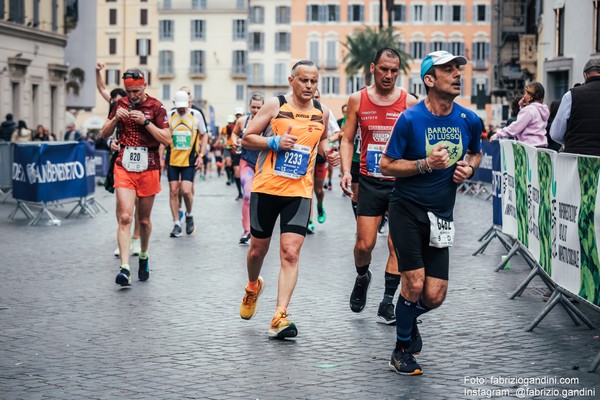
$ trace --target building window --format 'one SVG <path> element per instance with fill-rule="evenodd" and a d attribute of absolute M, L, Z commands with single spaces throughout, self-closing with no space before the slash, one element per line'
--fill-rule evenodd
<path fill-rule="evenodd" d="M 554 8 L 555 14 L 555 47 L 556 45 L 555 52 L 557 57 L 564 56 L 564 32 L 565 28 L 564 23 L 564 7 L 562 8 Z"/>
<path fill-rule="evenodd" d="M 117 25 L 117 9 L 109 9 L 109 25 Z"/>
<path fill-rule="evenodd" d="M 392 18 L 393 22 L 406 22 L 406 6 L 404 5 L 394 5 L 392 11 Z"/>
<path fill-rule="evenodd" d="M 410 54 L 411 58 L 415 60 L 423 58 L 426 52 L 426 43 L 423 41 L 412 41 L 410 44 Z"/>
<path fill-rule="evenodd" d="M 173 57 L 173 51 L 167 50 L 159 51 L 159 74 L 174 74 L 173 64 L 174 55 Z"/>
<path fill-rule="evenodd" d="M 148 10 L 146 9 L 141 9 L 140 12 L 140 25 L 144 26 L 148 24 Z"/>
<path fill-rule="evenodd" d="M 198 103 L 202 101 L 203 97 L 203 88 L 201 84 L 194 84 L 193 91 L 193 97 L 192 102 L 194 103 Z"/>
<path fill-rule="evenodd" d="M 426 95 L 424 84 L 420 78 L 410 78 L 409 81 L 409 92 L 413 94 L 417 95 L 417 97 L 424 96 Z"/>
<path fill-rule="evenodd" d="M 326 5 L 327 11 L 327 21 L 334 22 L 339 22 L 340 18 L 339 5 Z"/>
<path fill-rule="evenodd" d="M 290 50 L 291 36 L 290 32 L 276 32 L 275 35 L 275 51 L 278 52 L 289 52 Z"/>
<path fill-rule="evenodd" d="M 191 40 L 205 40 L 205 24 L 206 26 L 205 20 L 192 20 L 191 23 Z"/>
<path fill-rule="evenodd" d="M 279 6 L 277 7 L 276 8 L 276 24 L 289 24 L 291 20 L 291 8 L 288 6 Z"/>
<path fill-rule="evenodd" d="M 310 41 L 309 44 L 309 60 L 311 60 L 318 67 L 320 64 L 320 46 L 318 41 Z"/>
<path fill-rule="evenodd" d="M 456 55 L 464 55 L 464 43 L 459 41 L 450 41 L 448 45 L 448 51 L 453 54 Z"/>
<path fill-rule="evenodd" d="M 249 22 L 253 24 L 264 24 L 264 7 L 260 6 L 252 6 L 250 9 L 249 18 Z"/>
<path fill-rule="evenodd" d="M 339 21 L 340 19 L 339 5 L 330 4 L 328 5 L 307 5 L 307 22 L 330 22 Z"/>
<path fill-rule="evenodd" d="M 159 40 L 164 41 L 173 41 L 174 39 L 174 21 L 172 20 L 159 20 Z"/>
<path fill-rule="evenodd" d="M 58 4 L 58 0 L 52 0 L 52 6 L 51 4 L 52 10 L 52 31 L 57 33 L 59 25 Z"/>
<path fill-rule="evenodd" d="M 348 5 L 348 22 L 363 22 L 364 20 L 364 6 L 359 4 L 350 4 L 352 5 Z"/>
<path fill-rule="evenodd" d="M 321 6 L 319 5 L 307 5 L 307 22 L 319 22 L 320 20 L 320 13 L 319 13 Z"/>
<path fill-rule="evenodd" d="M 244 101 L 245 96 L 244 95 L 244 85 L 238 84 L 236 86 L 236 101 Z"/>
<path fill-rule="evenodd" d="M 162 6 L 163 9 L 171 9 L 172 7 L 172 0 L 163 0 L 162 3 L 163 3 Z"/>
<path fill-rule="evenodd" d="M 446 49 L 445 43 L 441 41 L 432 41 L 430 44 L 430 52 L 444 50 Z M 454 53 L 452 54 L 456 54 L 458 53 Z"/>
<path fill-rule="evenodd" d="M 275 66 L 275 71 L 274 84 L 277 85 L 287 85 L 287 64 L 285 63 L 276 63 Z"/>
<path fill-rule="evenodd" d="M 335 76 L 325 76 L 322 80 L 321 94 L 324 95 L 337 95 L 340 93 L 339 88 L 339 77 Z"/>
<path fill-rule="evenodd" d="M 109 55 L 113 55 L 117 54 L 117 39 L 115 38 L 109 38 Z"/>
<path fill-rule="evenodd" d="M 192 0 L 192 8 L 195 9 L 206 9 L 207 5 L 207 1 L 205 0 Z"/>
<path fill-rule="evenodd" d="M 596 53 L 600 52 L 600 1 L 596 0 L 594 2 L 594 48 Z"/>
<path fill-rule="evenodd" d="M 465 7 L 461 5 L 452 5 L 451 12 L 451 22 L 456 23 L 461 23 L 465 21 Z"/>
<path fill-rule="evenodd" d="M 424 22 L 425 20 L 425 9 L 424 5 L 418 4 L 412 6 L 411 21 L 414 22 Z"/>
<path fill-rule="evenodd" d="M 162 96 L 163 100 L 170 100 L 171 98 L 171 88 L 170 84 L 163 84 L 162 87 Z"/>
<path fill-rule="evenodd" d="M 264 85 L 264 65 L 260 63 L 251 64 L 249 69 L 247 78 L 248 84 L 253 85 Z"/>
<path fill-rule="evenodd" d="M 25 0 L 11 0 L 9 3 L 9 17 L 8 21 L 17 23 L 22 24 L 25 22 Z"/>
<path fill-rule="evenodd" d="M 488 61 L 490 57 L 490 43 L 482 42 L 473 42 L 472 47 L 472 60 L 474 64 L 473 67 L 476 69 L 480 69 L 485 68 Z"/>
<path fill-rule="evenodd" d="M 327 40 L 326 45 L 326 52 L 325 67 L 328 68 L 336 68 L 338 63 L 337 52 L 337 41 L 335 40 Z"/>
<path fill-rule="evenodd" d="M 490 93 L 489 82 L 489 78 L 487 77 L 481 76 L 483 77 L 476 77 L 472 78 L 472 86 L 471 95 L 473 96 L 477 96 L 479 92 L 483 93 L 485 95 L 489 95 Z"/>
<path fill-rule="evenodd" d="M 484 4 L 478 4 L 473 6 L 474 8 L 473 12 L 474 16 L 473 18 L 475 22 L 480 23 L 485 23 L 489 22 L 491 18 L 489 6 Z"/>
<path fill-rule="evenodd" d="M 141 56 L 147 56 L 151 54 L 151 40 L 149 39 L 137 39 L 136 42 L 136 55 Z"/>
<path fill-rule="evenodd" d="M 432 6 L 433 8 L 433 21 L 439 23 L 440 23 L 444 22 L 445 18 L 444 17 L 444 5 L 438 4 Z"/>
<path fill-rule="evenodd" d="M 346 86 L 346 94 L 350 94 L 356 92 L 360 90 L 365 86 L 364 77 L 365 76 L 359 75 L 353 75 L 355 76 L 351 76 L 347 77 Z"/>
<path fill-rule="evenodd" d="M 250 39 L 248 49 L 250 51 L 256 51 L 260 52 L 264 51 L 264 33 L 262 32 L 251 32 L 250 35 Z"/>
<path fill-rule="evenodd" d="M 195 50 L 190 52 L 190 74 L 201 74 L 205 73 L 205 60 L 204 51 L 200 50 Z"/>
<path fill-rule="evenodd" d="M 246 0 L 236 0 L 236 9 L 243 9 L 247 8 Z"/>
<path fill-rule="evenodd" d="M 105 79 L 106 85 L 111 86 L 116 86 L 120 85 L 120 70 L 118 69 L 106 69 L 105 75 Z"/>
<path fill-rule="evenodd" d="M 243 20 L 239 19 L 237 20 L 233 20 L 233 40 L 246 40 L 247 38 L 246 20 Z"/>
<path fill-rule="evenodd" d="M 233 59 L 232 65 L 233 73 L 236 74 L 245 74 L 246 72 L 246 61 L 247 57 L 246 55 L 246 51 L 242 50 L 235 50 L 234 52 L 233 50 L 233 55 L 232 59 Z"/>

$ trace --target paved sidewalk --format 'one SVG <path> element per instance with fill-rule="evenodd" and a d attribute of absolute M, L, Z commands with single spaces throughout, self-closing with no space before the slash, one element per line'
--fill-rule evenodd
<path fill-rule="evenodd" d="M 118 262 L 113 256 L 116 233 L 113 196 L 98 187 L 98 199 L 110 212 L 93 218 L 64 219 L 71 206 L 52 211 L 63 220 L 61 226 L 28 227 L 21 213 L 14 222 L 6 218 L 16 205 L 12 199 L 0 205 L 0 399 L 426 399 L 589 399 L 600 398 L 600 372 L 586 372 L 600 348 L 599 331 L 574 326 L 564 311 L 556 307 L 531 334 L 524 330 L 544 307 L 542 283 L 536 278 L 520 299 L 508 300 L 509 295 L 529 271 L 522 259 L 514 258 L 508 271 L 493 272 L 504 250 L 495 240 L 482 256 L 470 256 L 478 246 L 477 240 L 491 224 L 491 203 L 459 195 L 456 212 L 458 245 L 451 250 L 450 289 L 444 305 L 422 317 L 423 352 L 417 357 L 425 375 L 404 378 L 390 371 L 387 364 L 395 342 L 395 328 L 376 323 L 377 308 L 383 294 L 383 276 L 387 250 L 384 235 L 380 235 L 372 262 L 373 280 L 366 309 L 360 314 L 351 313 L 348 302 L 355 275 L 352 253 L 355 226 L 348 198 L 343 198 L 338 187 L 326 194 L 327 223 L 317 226 L 316 234 L 307 237 L 301 254 L 299 279 L 289 311 L 300 332 L 295 340 L 276 341 L 267 339 L 267 330 L 274 311 L 278 270 L 278 240 L 275 236 L 262 273 L 266 284 L 257 316 L 249 321 L 241 320 L 238 312 L 246 281 L 245 260 L 248 247 L 237 245 L 241 233 L 240 206 L 233 186 L 226 186 L 223 177 L 197 183 L 195 205 L 196 235 L 177 239 L 168 237 L 171 230 L 167 183 L 163 176 L 163 190 L 155 202 L 150 253 L 151 278 L 145 284 L 134 279 L 131 289 L 121 289 L 114 283 Z M 600 327 L 600 313 L 578 304 L 596 325 Z M 537 384 L 526 385 L 525 378 L 538 378 Z M 580 390 L 573 394 L 562 390 Z"/>

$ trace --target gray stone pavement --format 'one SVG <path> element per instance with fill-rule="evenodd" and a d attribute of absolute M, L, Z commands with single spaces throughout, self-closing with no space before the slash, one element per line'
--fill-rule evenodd
<path fill-rule="evenodd" d="M 565 312 L 557 307 L 531 334 L 524 330 L 544 307 L 542 283 L 536 278 L 520 299 L 508 300 L 509 295 L 529 271 L 522 259 L 513 258 L 509 271 L 493 272 L 504 250 L 495 240 L 482 256 L 470 255 L 478 246 L 477 239 L 491 225 L 491 203 L 459 194 L 456 211 L 458 244 L 452 249 L 450 287 L 446 303 L 422 318 L 423 351 L 418 357 L 425 375 L 405 378 L 387 369 L 395 338 L 395 328 L 375 323 L 377 307 L 383 293 L 383 278 L 386 255 L 385 237 L 381 234 L 371 262 L 374 276 L 366 309 L 360 314 L 351 313 L 348 302 L 355 275 L 352 253 L 355 226 L 349 203 L 337 187 L 325 197 L 328 220 L 306 239 L 301 255 L 300 276 L 289 310 L 300 331 L 297 339 L 281 341 L 268 340 L 266 333 L 274 311 L 278 271 L 278 237 L 274 239 L 262 273 L 266 284 L 257 316 L 251 321 L 240 320 L 238 312 L 246 281 L 245 262 L 247 247 L 238 245 L 241 203 L 234 201 L 235 190 L 216 177 L 197 183 L 195 216 L 199 231 L 194 236 L 171 239 L 167 184 L 163 176 L 163 190 L 155 201 L 151 247 L 151 279 L 144 283 L 134 280 L 131 289 L 120 289 L 114 282 L 118 263 L 113 256 L 116 232 L 113 196 L 98 188 L 97 197 L 110 213 L 64 220 L 71 206 L 52 211 L 63 220 L 61 226 L 28 226 L 22 214 L 12 221 L 6 218 L 16 205 L 12 199 L 0 206 L 0 399 L 353 399 L 513 399 L 600 398 L 600 372 L 586 372 L 600 348 L 597 331 L 573 325 Z M 596 325 L 600 327 L 600 313 L 577 304 Z M 494 381 L 493 377 L 516 378 L 518 382 Z M 529 385 L 523 380 L 532 378 L 548 380 Z M 517 392 L 518 388 L 528 388 L 530 392 Z M 562 390 L 581 390 L 574 394 Z"/>

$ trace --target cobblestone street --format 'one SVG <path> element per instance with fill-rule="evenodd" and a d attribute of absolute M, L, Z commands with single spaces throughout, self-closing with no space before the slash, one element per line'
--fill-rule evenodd
<path fill-rule="evenodd" d="M 355 225 L 349 199 L 342 196 L 336 181 L 326 196 L 327 221 L 306 238 L 301 254 L 299 279 L 289 310 L 300 331 L 296 339 L 281 341 L 267 339 L 267 330 L 274 311 L 279 267 L 278 234 L 274 238 L 262 272 L 265 284 L 257 316 L 248 322 L 238 316 L 247 278 L 245 262 L 247 246 L 238 245 L 241 230 L 240 202 L 235 201 L 235 186 L 226 186 L 223 176 L 196 182 L 195 213 L 197 234 L 176 239 L 168 237 L 172 227 L 168 203 L 168 184 L 163 176 L 163 189 L 154 204 L 150 258 L 151 278 L 146 283 L 134 279 L 131 288 L 122 289 L 114 283 L 119 261 L 112 256 L 116 245 L 115 197 L 97 186 L 97 199 L 109 212 L 90 217 L 64 219 L 74 205 L 51 209 L 62 221 L 61 226 L 29 226 L 21 212 L 14 221 L 7 218 L 16 205 L 12 198 L 0 204 L 0 237 L 2 256 L 0 271 L 0 399 L 425 399 L 600 399 L 600 371 L 591 374 L 587 370 L 600 349 L 599 331 L 575 326 L 562 308 L 556 307 L 532 333 L 524 331 L 545 306 L 542 295 L 546 289 L 537 277 L 516 301 L 507 298 L 530 271 L 521 257 L 512 258 L 510 269 L 495 273 L 495 266 L 506 251 L 496 239 L 481 256 L 471 256 L 479 246 L 477 239 L 491 226 L 491 202 L 458 194 L 456 211 L 457 243 L 451 251 L 450 288 L 444 305 L 422 317 L 423 350 L 417 358 L 425 373 L 419 377 L 398 376 L 387 367 L 395 342 L 395 327 L 376 323 L 377 306 L 382 299 L 387 248 L 384 235 L 380 235 L 371 265 L 373 277 L 366 309 L 358 315 L 350 311 L 348 302 L 356 274 L 352 255 Z M 599 327 L 600 313 L 579 302 L 578 307 Z M 546 383 L 526 385 L 528 378 L 546 378 Z M 519 397 L 520 387 L 532 390 Z M 134 271 L 138 260 L 132 257 Z"/>

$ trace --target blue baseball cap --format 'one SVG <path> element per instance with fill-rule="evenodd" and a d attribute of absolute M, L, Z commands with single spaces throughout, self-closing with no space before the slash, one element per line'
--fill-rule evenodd
<path fill-rule="evenodd" d="M 456 56 L 446 51 L 441 50 L 429 53 L 423 59 L 421 64 L 420 73 L 421 79 L 424 80 L 424 77 L 431 68 L 436 65 L 443 65 L 455 60 L 456 60 L 458 65 L 463 65 L 467 64 L 467 59 L 463 56 Z"/>

